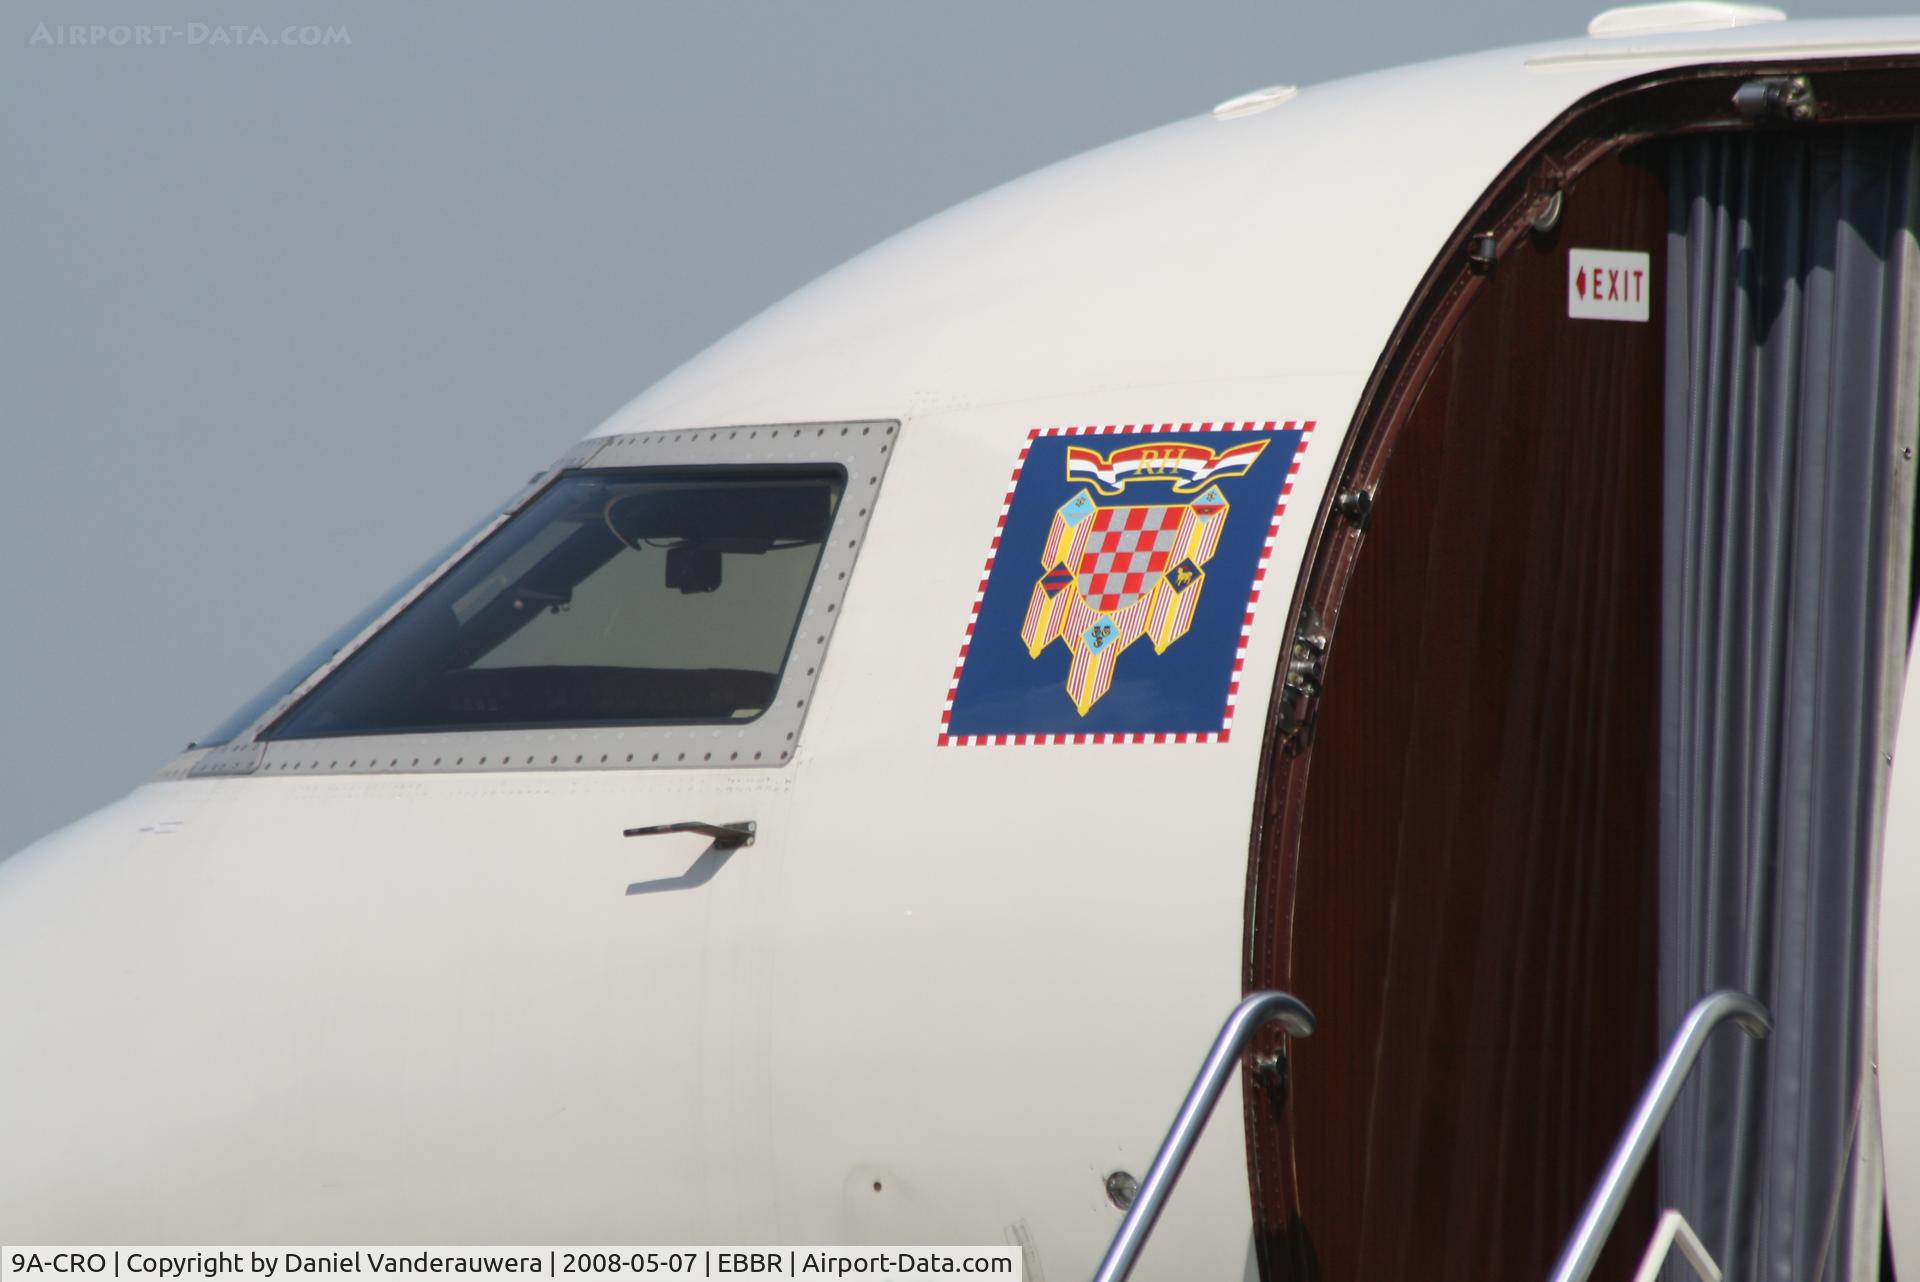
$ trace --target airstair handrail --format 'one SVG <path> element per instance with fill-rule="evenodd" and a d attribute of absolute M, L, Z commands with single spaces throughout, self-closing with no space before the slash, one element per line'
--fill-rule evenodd
<path fill-rule="evenodd" d="M 1129 1276 L 1137 1259 L 1235 1067 L 1259 1028 L 1275 1020 L 1294 1037 L 1308 1037 L 1315 1027 L 1312 1012 L 1293 995 L 1279 991 L 1259 991 L 1242 1000 L 1227 1019 L 1184 1100 L 1094 1278 L 1094 1282 L 1121 1282 Z"/>
<path fill-rule="evenodd" d="M 1746 993 L 1723 988 L 1706 995 L 1691 1008 L 1646 1087 L 1550 1277 L 1550 1282 L 1585 1282 L 1590 1275 L 1665 1122 L 1709 1037 L 1721 1023 L 1732 1020 L 1756 1039 L 1765 1039 L 1773 1028 L 1768 1009 Z"/>

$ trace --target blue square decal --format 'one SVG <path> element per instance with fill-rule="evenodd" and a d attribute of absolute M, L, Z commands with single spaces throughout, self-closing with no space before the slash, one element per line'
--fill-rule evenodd
<path fill-rule="evenodd" d="M 958 746 L 1042 743 L 1224 742 L 1229 734 L 1252 617 L 1310 420 L 1036 430 L 1022 454 L 945 709 L 939 743 Z"/>

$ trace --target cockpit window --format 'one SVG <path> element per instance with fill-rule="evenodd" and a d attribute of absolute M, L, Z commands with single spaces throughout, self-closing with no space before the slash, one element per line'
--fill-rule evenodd
<path fill-rule="evenodd" d="M 402 733 L 620 725 L 743 724 L 761 716 L 773 699 L 848 476 L 837 466 L 607 468 L 565 473 L 391 621 L 260 737 L 294 739 Z"/>
<path fill-rule="evenodd" d="M 195 740 L 189 747 L 210 748 L 226 744 L 255 723 L 271 707 L 294 690 L 403 597 L 428 574 L 440 567 L 500 514 L 498 507 L 391 587 L 379 597 L 292 664 L 218 725 L 213 731 Z"/>

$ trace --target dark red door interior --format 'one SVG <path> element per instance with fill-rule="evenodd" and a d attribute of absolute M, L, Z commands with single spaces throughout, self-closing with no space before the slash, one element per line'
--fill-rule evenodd
<path fill-rule="evenodd" d="M 1568 319 L 1568 249 L 1648 250 L 1660 279 L 1668 208 L 1658 175 L 1626 154 L 1598 164 L 1570 190 L 1559 227 L 1507 251 L 1441 352 L 1375 481 L 1371 518 L 1336 616 L 1309 751 L 1271 765 L 1299 814 L 1297 850 L 1276 824 L 1258 857 L 1286 870 L 1291 891 L 1250 934 L 1255 983 L 1290 988 L 1320 1014 L 1319 1032 L 1292 1046 L 1287 1114 L 1250 1106 L 1268 1274 L 1377 1282 L 1477 1282 L 1544 1277 L 1655 1058 L 1655 884 L 1663 337 L 1658 290 L 1649 322 Z M 1619 1235 L 1628 1268 L 1652 1227 L 1645 1195 Z"/>

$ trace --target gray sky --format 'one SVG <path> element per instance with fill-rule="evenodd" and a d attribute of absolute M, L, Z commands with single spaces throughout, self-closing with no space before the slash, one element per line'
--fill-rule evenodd
<path fill-rule="evenodd" d="M 969 195 L 1036 167 L 1270 83 L 1302 83 L 1482 47 L 1579 33 L 1599 4 L 1555 0 L 1294 4 L 1271 0 L 684 0 L 680 3 L 219 3 L 215 0 L 17 1 L 0 12 L 0 329 L 0 532 L 9 553 L 0 658 L 0 856 L 125 791 L 636 392 L 764 306 L 867 245 Z M 1800 0 L 1796 17 L 1898 12 L 1900 0 Z M 276 41 L 287 26 L 313 26 L 319 46 L 260 46 L 215 34 L 232 23 Z M 146 24 L 148 43 L 72 42 L 67 26 Z"/>

